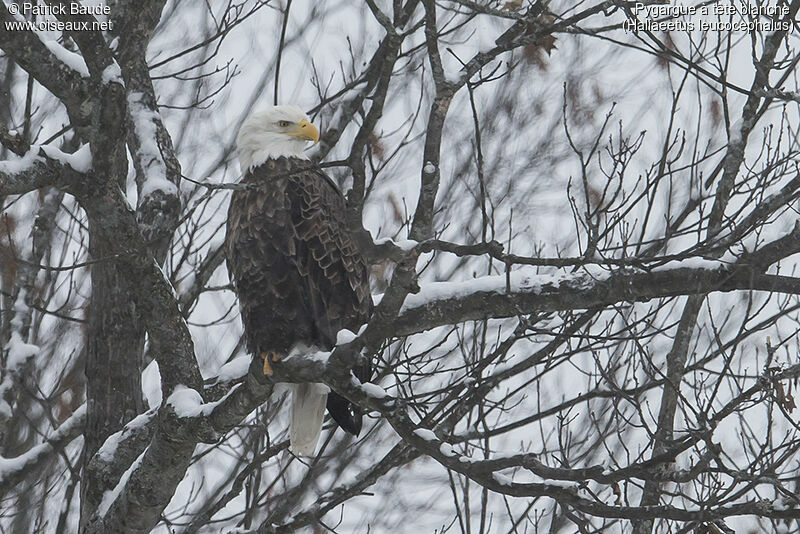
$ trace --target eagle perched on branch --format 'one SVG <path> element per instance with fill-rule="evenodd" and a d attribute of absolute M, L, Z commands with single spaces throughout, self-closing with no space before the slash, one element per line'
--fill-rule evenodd
<path fill-rule="evenodd" d="M 366 264 L 345 226 L 345 199 L 333 181 L 303 154 L 308 142 L 318 143 L 319 133 L 306 114 L 296 106 L 276 106 L 254 114 L 243 123 L 237 138 L 237 150 L 245 184 L 254 184 L 252 188 L 234 191 L 228 212 L 226 242 L 227 266 L 239 299 L 248 352 L 263 358 L 263 373 L 272 375 L 272 362 L 289 356 L 334 348 L 338 331 L 346 328 L 356 332 L 368 319 L 373 310 Z M 356 436 L 360 431 L 363 419 L 359 408 L 321 384 L 293 384 L 290 436 L 291 448 L 296 454 L 310 456 L 314 454 L 322 425 L 325 407 L 340 427 Z M 361 382 L 369 381 L 371 370 L 368 363 L 353 370 Z"/>

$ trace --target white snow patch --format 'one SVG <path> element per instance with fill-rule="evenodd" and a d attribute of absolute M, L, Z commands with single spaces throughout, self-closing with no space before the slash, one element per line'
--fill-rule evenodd
<path fill-rule="evenodd" d="M 68 50 L 56 41 L 51 39 L 41 39 L 41 34 L 39 36 L 45 46 L 62 62 L 67 66 L 78 73 L 83 77 L 89 77 L 89 71 L 82 56 Z"/>
<path fill-rule="evenodd" d="M 77 151 L 72 154 L 66 153 L 52 146 L 40 146 L 41 149 L 49 158 L 57 160 L 61 163 L 70 167 L 77 172 L 88 172 L 92 167 L 92 159 L 90 145 L 87 143 L 80 147 Z"/>
<path fill-rule="evenodd" d="M 27 343 L 22 337 L 20 333 L 24 326 L 24 318 L 27 312 L 26 303 L 26 290 L 21 287 L 13 305 L 13 313 L 10 323 L 12 329 L 10 338 L 4 348 L 7 353 L 5 372 L 0 384 L 0 414 L 5 420 L 13 416 L 10 404 L 4 400 L 6 393 L 14 386 L 14 378 L 19 375 L 26 362 L 41 351 L 38 346 Z"/>
<path fill-rule="evenodd" d="M 172 407 L 178 417 L 195 417 L 203 414 L 203 400 L 199 392 L 194 389 L 178 384 L 168 398 L 166 404 Z"/>
<path fill-rule="evenodd" d="M 18 174 L 29 170 L 35 163 L 44 161 L 39 152 L 42 152 L 49 158 L 56 160 L 62 164 L 70 167 L 74 170 L 80 172 L 88 172 L 92 167 L 92 158 L 89 144 L 88 143 L 81 146 L 75 153 L 71 154 L 66 153 L 53 146 L 49 146 L 33 145 L 25 155 L 20 158 L 10 160 L 0 161 L 0 173 L 9 174 Z"/>
<path fill-rule="evenodd" d="M 320 351 L 315 351 L 310 353 L 306 356 L 309 360 L 325 363 L 327 363 L 330 357 L 331 353 L 330 351 L 324 351 L 318 350 Z"/>
<path fill-rule="evenodd" d="M 144 182 L 141 188 L 139 201 L 152 194 L 156 191 L 161 191 L 169 195 L 178 195 L 177 187 L 167 179 L 166 165 L 157 143 L 157 130 L 156 123 L 161 120 L 158 113 L 149 109 L 143 102 L 143 94 L 139 92 L 131 92 L 128 97 L 129 110 L 139 144 L 137 155 L 144 173 Z"/>
<path fill-rule="evenodd" d="M 414 430 L 414 434 L 418 437 L 426 441 L 437 441 L 437 438 L 434 432 L 428 429 L 421 428 Z"/>
<path fill-rule="evenodd" d="M 680 260 L 673 260 L 652 269 L 654 271 L 662 271 L 686 268 L 694 269 L 715 270 L 723 269 L 727 267 L 726 263 L 720 260 L 715 259 L 713 260 L 700 257 L 692 257 Z"/>
<path fill-rule="evenodd" d="M 211 415 L 216 407 L 222 403 L 230 396 L 242 386 L 241 382 L 230 388 L 221 398 L 215 401 L 204 403 L 202 397 L 199 392 L 182 384 L 178 384 L 167 399 L 167 405 L 170 405 L 178 417 L 195 417 L 202 416 L 207 417 Z M 321 384 L 319 385 L 325 388 L 325 393 L 329 392 L 328 387 Z"/>
<path fill-rule="evenodd" d="M 784 498 L 780 498 L 772 502 L 772 506 L 773 510 L 778 511 L 783 511 L 790 510 L 792 507 L 788 501 Z"/>
<path fill-rule="evenodd" d="M 478 293 L 488 293 L 507 294 L 507 281 L 506 274 L 485 276 L 462 281 L 446 282 L 434 282 L 423 285 L 418 293 L 407 296 L 401 309 L 401 314 L 425 306 L 436 301 L 461 298 Z M 540 293 L 548 287 L 555 289 L 563 283 L 588 287 L 597 281 L 608 277 L 608 272 L 602 272 L 590 278 L 583 274 L 573 275 L 569 274 L 553 275 L 536 274 L 535 269 L 531 267 L 517 270 L 510 273 L 510 293 Z"/>
<path fill-rule="evenodd" d="M 0 173 L 12 175 L 24 172 L 30 169 L 37 161 L 41 161 L 41 159 L 38 155 L 39 150 L 32 147 L 25 155 L 20 158 L 8 160 L 0 161 Z"/>
<path fill-rule="evenodd" d="M 157 411 L 151 409 L 137 416 L 129 422 L 119 431 L 109 436 L 98 450 L 96 454 L 104 463 L 108 464 L 113 462 L 120 442 L 133 430 L 144 426 L 152 420 Z"/>
<path fill-rule="evenodd" d="M 160 406 L 162 399 L 161 381 L 160 372 L 157 361 L 154 358 L 142 372 L 142 392 L 150 408 L 154 408 Z"/>
<path fill-rule="evenodd" d="M 513 486 L 513 480 L 509 477 L 500 473 L 493 473 L 493 477 L 495 481 L 502 485 L 507 486 Z"/>
<path fill-rule="evenodd" d="M 249 371 L 251 361 L 251 357 L 248 355 L 242 355 L 220 367 L 217 378 L 217 382 L 226 382 L 238 379 L 246 376 Z"/>
<path fill-rule="evenodd" d="M 355 340 L 357 337 L 357 335 L 351 331 L 347 329 L 342 329 L 337 333 L 336 342 L 337 346 L 348 344 Z"/>
<path fill-rule="evenodd" d="M 426 162 L 423 168 L 423 173 L 428 174 L 434 174 L 436 171 L 436 167 L 432 162 L 428 161 L 429 162 Z"/>
<path fill-rule="evenodd" d="M 304 343 L 300 342 L 295 344 L 286 356 L 282 357 L 283 360 L 287 360 L 296 357 L 303 359 L 325 363 L 329 360 L 331 353 L 330 351 L 320 350 L 320 348 L 315 346 L 310 346 Z"/>
<path fill-rule="evenodd" d="M 124 87 L 125 85 L 121 71 L 120 67 L 116 61 L 114 61 L 104 69 L 101 78 L 103 84 L 116 83 L 120 84 Z"/>
<path fill-rule="evenodd" d="M 17 370 L 27 362 L 27 360 L 39 353 L 40 349 L 38 346 L 27 343 L 22 339 L 19 333 L 16 330 L 12 332 L 11 338 L 5 347 L 8 352 L 7 365 L 7 371 L 11 372 Z"/>
<path fill-rule="evenodd" d="M 439 448 L 440 452 L 444 455 L 450 457 L 458 456 L 458 453 L 454 451 L 453 447 L 450 444 L 446 443 L 442 443 Z"/>
<path fill-rule="evenodd" d="M 379 386 L 373 383 L 365 383 L 360 385 L 367 395 L 373 398 L 378 399 L 384 399 L 389 396 L 385 390 Z"/>
<path fill-rule="evenodd" d="M 7 373 L 13 373 L 23 366 L 29 359 L 37 354 L 41 349 L 37 346 L 26 342 L 22 337 L 20 333 L 24 326 L 24 318 L 27 313 L 26 299 L 27 291 L 22 287 L 18 293 L 13 306 L 14 315 L 10 322 L 12 329 L 11 337 L 4 348 L 8 351 L 6 366 Z"/>
<path fill-rule="evenodd" d="M 387 244 L 391 244 L 405 252 L 408 252 L 412 250 L 420 244 L 417 241 L 409 239 L 398 240 L 396 241 L 388 237 L 373 239 L 375 245 L 379 246 Z"/>
<path fill-rule="evenodd" d="M 132 473 L 140 464 L 150 445 L 145 449 L 122 475 L 118 483 L 113 490 L 108 490 L 104 492 L 102 500 L 97 510 L 100 517 L 105 517 L 108 511 L 124 489 Z"/>

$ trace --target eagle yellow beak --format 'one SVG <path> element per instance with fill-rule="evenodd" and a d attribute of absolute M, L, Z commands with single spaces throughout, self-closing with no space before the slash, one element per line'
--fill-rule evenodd
<path fill-rule="evenodd" d="M 291 136 L 310 141 L 313 141 L 315 146 L 319 141 L 319 133 L 317 128 L 313 124 L 306 120 L 302 120 L 297 125 L 295 129 L 287 133 Z"/>

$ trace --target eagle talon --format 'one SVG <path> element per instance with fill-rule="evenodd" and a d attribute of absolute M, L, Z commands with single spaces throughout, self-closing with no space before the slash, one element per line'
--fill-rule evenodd
<path fill-rule="evenodd" d="M 275 351 L 264 351 L 260 356 L 263 361 L 263 374 L 268 376 L 272 376 L 274 372 L 271 363 L 279 361 L 279 354 Z"/>

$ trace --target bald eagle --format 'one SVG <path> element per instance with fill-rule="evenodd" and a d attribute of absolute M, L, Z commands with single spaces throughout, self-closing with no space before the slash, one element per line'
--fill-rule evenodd
<path fill-rule="evenodd" d="M 303 111 L 294 106 L 276 106 L 254 114 L 243 123 L 237 138 L 237 150 L 245 184 L 255 184 L 252 188 L 234 191 L 228 212 L 226 242 L 227 265 L 239 302 L 248 352 L 263 359 L 263 373 L 271 375 L 273 362 L 294 354 L 333 349 L 339 331 L 346 328 L 356 332 L 373 311 L 366 265 L 345 225 L 345 200 L 335 183 L 303 153 L 308 142 L 318 143 L 319 132 Z M 349 433 L 358 435 L 363 424 L 360 409 L 321 384 L 294 384 L 292 388 L 290 439 L 292 452 L 308 457 L 314 454 L 321 430 L 325 407 L 339 426 Z M 369 381 L 371 371 L 367 362 L 352 371 L 361 382 Z"/>

